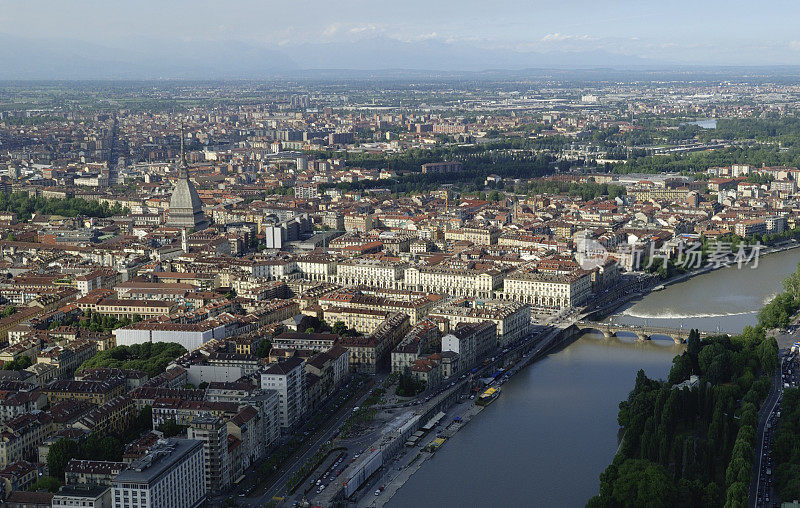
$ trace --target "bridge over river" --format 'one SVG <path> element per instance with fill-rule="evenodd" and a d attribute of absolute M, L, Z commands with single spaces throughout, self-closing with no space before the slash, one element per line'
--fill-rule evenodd
<path fill-rule="evenodd" d="M 638 340 L 650 340 L 653 335 L 665 336 L 671 338 L 676 344 L 685 343 L 691 330 L 687 328 L 677 328 L 652 326 L 629 325 L 618 323 L 609 323 L 580 320 L 574 324 L 583 333 L 594 331 L 601 332 L 607 339 L 616 336 L 617 332 L 624 332 L 632 334 L 636 336 Z M 711 332 L 698 330 L 701 337 L 719 334 L 720 332 Z"/>

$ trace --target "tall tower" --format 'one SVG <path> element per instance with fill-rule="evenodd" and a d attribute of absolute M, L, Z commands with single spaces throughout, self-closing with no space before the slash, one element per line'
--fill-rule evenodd
<path fill-rule="evenodd" d="M 208 224 L 204 216 L 202 208 L 202 204 L 194 184 L 190 181 L 185 158 L 184 143 L 184 131 L 182 125 L 180 145 L 181 149 L 179 165 L 179 176 L 170 201 L 169 213 L 167 223 L 168 226 L 187 228 L 193 228 L 197 230 L 204 229 Z"/>

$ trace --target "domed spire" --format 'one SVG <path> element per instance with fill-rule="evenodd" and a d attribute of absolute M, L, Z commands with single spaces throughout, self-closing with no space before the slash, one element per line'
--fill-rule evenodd
<path fill-rule="evenodd" d="M 181 123 L 180 140 L 180 151 L 179 174 L 179 179 L 188 179 L 188 171 L 185 158 L 184 139 L 185 136 L 183 123 Z"/>
<path fill-rule="evenodd" d="M 184 131 L 183 124 L 181 124 L 181 149 L 179 165 L 179 177 L 170 200 L 170 207 L 167 221 L 167 225 L 177 227 L 185 227 L 199 229 L 206 227 L 208 223 L 205 219 L 202 208 L 202 202 L 193 183 L 189 179 L 188 170 L 185 158 L 184 139 Z"/>

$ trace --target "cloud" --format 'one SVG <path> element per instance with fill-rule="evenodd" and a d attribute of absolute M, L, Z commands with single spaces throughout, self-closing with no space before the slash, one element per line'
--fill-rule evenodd
<path fill-rule="evenodd" d="M 368 23 L 370 24 L 363 24 L 352 26 L 348 31 L 348 33 L 353 34 L 376 33 L 384 32 L 385 28 L 383 25 Z"/>
<path fill-rule="evenodd" d="M 789 44 L 790 49 L 794 50 L 795 51 L 800 51 L 800 41 L 796 40 L 792 40 L 794 41 L 790 41 Z"/>
<path fill-rule="evenodd" d="M 540 42 L 548 43 L 549 42 L 579 41 L 585 41 L 594 40 L 594 38 L 586 34 L 580 35 L 564 34 L 556 32 L 554 33 L 547 34 L 540 39 Z"/>
<path fill-rule="evenodd" d="M 324 28 L 323 32 L 322 30 L 322 35 L 327 37 L 331 37 L 337 34 L 341 29 L 341 25 L 338 23 L 333 23 Z"/>

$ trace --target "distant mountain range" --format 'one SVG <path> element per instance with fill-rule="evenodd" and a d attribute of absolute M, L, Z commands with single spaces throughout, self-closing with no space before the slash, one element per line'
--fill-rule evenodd
<path fill-rule="evenodd" d="M 543 68 L 556 73 L 579 69 L 588 76 L 609 78 L 615 73 L 609 70 L 658 71 L 679 71 L 679 65 L 601 51 L 529 52 L 479 48 L 475 46 L 434 41 L 403 42 L 381 36 L 352 42 L 308 44 L 271 48 L 231 41 L 213 42 L 156 41 L 139 39 L 125 41 L 114 47 L 75 40 L 59 39 L 30 39 L 0 34 L 0 80 L 163 79 L 244 79 L 299 78 L 340 79 L 378 77 L 389 78 L 422 76 L 447 78 L 458 76 L 473 77 L 477 75 L 488 77 L 541 75 Z M 798 72 L 796 68 L 788 68 L 794 76 Z"/>

